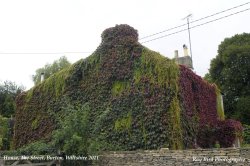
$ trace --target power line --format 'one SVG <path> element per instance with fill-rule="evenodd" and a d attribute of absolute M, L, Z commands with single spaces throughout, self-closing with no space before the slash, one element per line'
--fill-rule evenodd
<path fill-rule="evenodd" d="M 88 54 L 93 52 L 39 52 L 41 53 L 37 52 L 0 52 L 0 54 L 44 54 L 42 55 L 49 54 Z M 225 12 L 241 7 L 246 5 L 250 3 L 250 2 L 249 2 L 242 4 L 216 13 L 206 16 L 196 20 L 190 22 L 190 24 L 193 23 L 209 18 Z M 190 29 L 198 27 L 206 24 L 220 20 L 228 17 L 234 15 L 244 12 L 250 9 L 249 7 L 248 9 L 242 10 L 238 12 L 233 13 L 219 18 L 209 21 L 206 22 L 201 24 L 195 25 L 197 26 L 190 27 Z M 176 29 L 184 26 L 188 24 L 187 23 L 167 29 L 150 35 L 140 38 L 139 40 L 145 39 L 162 33 Z M 145 43 L 159 39 L 176 34 L 180 33 L 189 29 L 186 28 L 181 30 L 168 34 L 155 38 L 142 42 L 140 43 Z"/>
<path fill-rule="evenodd" d="M 236 6 L 233 7 L 219 12 L 206 16 L 196 20 L 190 22 L 190 24 L 193 23 L 209 18 L 215 16 L 219 14 L 224 13 L 231 10 L 244 6 L 250 3 L 250 2 L 249 2 Z M 164 30 L 150 35 L 140 38 L 140 40 L 148 38 L 162 33 L 176 29 L 184 26 L 188 24 L 186 23 L 181 25 L 180 25 Z"/>
<path fill-rule="evenodd" d="M 191 23 L 192 23 L 206 19 L 210 17 L 212 17 L 225 12 L 238 8 L 246 5 L 250 3 L 250 2 L 248 2 L 243 4 L 227 9 L 220 12 L 215 13 L 211 15 L 198 19 L 190 22 Z"/>
<path fill-rule="evenodd" d="M 92 53 L 90 52 L 39 52 L 41 53 L 37 52 L 0 52 L 0 54 L 79 54 Z"/>
<path fill-rule="evenodd" d="M 244 12 L 250 10 L 250 8 L 247 8 L 247 9 L 236 12 L 222 17 L 212 20 L 208 21 L 204 23 L 200 24 L 190 27 L 190 29 L 191 29 L 201 26 L 205 25 L 209 23 L 217 21 L 231 16 Z M 142 42 L 140 43 L 145 43 L 153 41 L 159 39 L 169 36 L 180 33 L 181 32 L 188 30 L 188 28 L 186 28 L 181 30 L 180 30 L 172 33 L 161 36 L 160 37 L 154 38 L 153 39 Z"/>

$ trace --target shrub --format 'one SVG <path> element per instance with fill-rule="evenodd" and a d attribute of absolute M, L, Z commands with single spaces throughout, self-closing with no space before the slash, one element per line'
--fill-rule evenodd
<path fill-rule="evenodd" d="M 75 107 L 70 105 L 68 106 L 64 109 L 65 117 L 61 119 L 60 120 L 60 125 L 58 129 L 53 132 L 52 141 L 52 145 L 59 150 L 64 152 L 68 155 L 86 155 L 88 150 L 90 134 L 89 123 L 89 113 L 90 109 L 88 105 L 89 104 L 83 104 L 85 105 L 79 107 Z"/>
<path fill-rule="evenodd" d="M 34 142 L 26 145 L 18 149 L 17 150 L 16 152 L 20 155 L 42 155 L 56 153 L 56 152 L 51 146 L 51 145 L 46 142 L 42 140 L 40 141 Z"/>
<path fill-rule="evenodd" d="M 12 127 L 14 126 L 11 126 L 12 120 L 8 118 L 2 117 L 0 114 L 0 149 L 3 150 L 9 150 L 11 145 L 12 137 Z"/>
<path fill-rule="evenodd" d="M 250 125 L 243 125 L 243 145 L 248 145 L 246 144 L 250 145 Z"/>
<path fill-rule="evenodd" d="M 224 121 L 220 121 L 218 124 L 217 130 L 215 134 L 216 134 L 217 139 L 220 143 L 221 147 L 232 147 L 236 138 L 238 137 L 238 138 L 242 139 L 242 135 L 243 129 L 241 123 L 237 121 L 230 119 L 228 119 Z"/>
<path fill-rule="evenodd" d="M 242 139 L 242 133 L 243 129 L 241 123 L 237 121 L 230 119 L 223 121 L 218 121 L 215 123 L 207 125 L 201 125 L 199 130 L 198 137 L 198 143 L 201 147 L 206 148 L 212 148 L 218 142 L 220 146 L 221 147 L 225 148 L 230 147 L 232 147 L 234 143 L 236 138 Z"/>

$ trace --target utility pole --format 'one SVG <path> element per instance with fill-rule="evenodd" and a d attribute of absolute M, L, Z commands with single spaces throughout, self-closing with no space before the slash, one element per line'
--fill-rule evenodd
<path fill-rule="evenodd" d="M 188 29 L 189 39 L 190 53 L 192 65 L 192 70 L 193 68 L 193 63 L 192 52 L 191 41 L 190 28 L 189 22 L 189 18 L 192 17 L 192 14 L 190 14 L 184 18 L 183 17 L 183 21 L 184 19 L 188 19 L 187 20 Z"/>

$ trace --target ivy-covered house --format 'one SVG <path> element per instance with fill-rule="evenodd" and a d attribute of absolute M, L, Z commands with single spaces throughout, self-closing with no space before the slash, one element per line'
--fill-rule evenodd
<path fill-rule="evenodd" d="M 17 106 L 15 127 L 14 128 L 14 143 L 16 148 L 40 139 L 44 139 L 49 141 L 53 130 L 59 127 L 56 119 L 60 116 L 61 110 L 66 107 L 66 103 L 73 105 L 81 105 L 88 103 L 91 111 L 89 112 L 90 122 L 90 139 L 94 139 L 103 143 L 102 150 L 124 150 L 147 149 L 156 149 L 164 147 L 168 147 L 171 149 L 183 149 L 201 147 L 205 148 L 213 147 L 217 141 L 223 147 L 229 147 L 233 145 L 236 137 L 240 137 L 242 130 L 241 123 L 233 120 L 225 120 L 219 91 L 216 86 L 210 84 L 197 75 L 191 70 L 181 65 L 177 65 L 174 60 L 171 60 L 145 47 L 138 42 L 138 34 L 135 29 L 127 25 L 116 25 L 116 26 L 105 30 L 102 34 L 102 42 L 92 55 L 53 75 L 28 91 L 21 94 L 16 101 Z"/>

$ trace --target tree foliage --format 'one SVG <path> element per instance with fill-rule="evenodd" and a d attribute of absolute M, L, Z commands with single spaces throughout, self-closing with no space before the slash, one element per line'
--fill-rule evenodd
<path fill-rule="evenodd" d="M 250 33 L 244 33 L 239 35 L 236 35 L 230 38 L 227 38 L 219 45 L 218 54 L 211 62 L 209 73 L 211 80 L 217 84 L 224 94 L 225 111 L 228 116 L 235 117 L 240 120 L 244 123 L 250 124 L 250 118 L 245 117 L 245 114 L 250 115 L 249 107 L 246 107 L 246 105 L 250 105 L 250 66 L 249 68 L 250 60 Z"/>
<path fill-rule="evenodd" d="M 2 150 L 6 150 L 10 149 L 12 145 L 13 125 L 13 119 L 9 118 L 15 114 L 16 108 L 15 100 L 16 96 L 20 94 L 24 89 L 24 87 L 16 85 L 14 82 L 8 81 L 4 81 L 2 84 L 0 81 L 0 149 Z"/>
<path fill-rule="evenodd" d="M 24 87 L 16 85 L 14 82 L 8 81 L 4 81 L 6 82 L 0 83 L 0 114 L 5 117 L 9 117 L 15 113 L 16 106 L 15 105 L 15 99 L 17 95 L 21 93 L 24 89 Z"/>
<path fill-rule="evenodd" d="M 36 70 L 36 74 L 32 76 L 32 79 L 35 85 L 36 85 L 41 82 L 41 73 L 44 73 L 44 79 L 47 79 L 48 78 L 53 74 L 71 65 L 71 64 L 64 55 L 60 59 L 55 61 L 51 64 L 47 64 L 43 67 Z"/>

